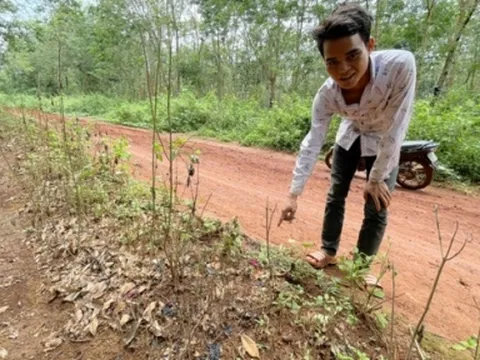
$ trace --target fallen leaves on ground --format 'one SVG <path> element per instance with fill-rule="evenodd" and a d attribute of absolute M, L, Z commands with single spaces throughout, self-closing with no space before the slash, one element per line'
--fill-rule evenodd
<path fill-rule="evenodd" d="M 63 340 L 60 336 L 59 338 L 58 335 L 59 334 L 53 333 L 48 338 L 43 341 L 44 349 L 45 347 L 44 352 L 49 352 L 54 350 L 59 346 L 62 344 Z"/>
<path fill-rule="evenodd" d="M 251 339 L 248 335 L 242 334 L 241 335 L 241 340 L 243 348 L 249 356 L 253 357 L 254 358 L 260 358 L 260 356 L 258 348 L 254 340 Z"/>
<path fill-rule="evenodd" d="M 172 359 L 181 353 L 187 357 L 214 360 L 222 358 L 234 358 L 238 355 L 260 360 L 259 347 L 252 337 L 265 346 L 262 350 L 262 356 L 269 357 L 275 341 L 283 342 L 281 346 L 299 349 L 303 346 L 298 333 L 294 333 L 288 313 L 277 313 L 272 300 L 282 289 L 283 277 L 277 276 L 270 280 L 269 273 L 260 260 L 241 254 L 230 259 L 222 257 L 222 248 L 209 242 L 189 243 L 189 248 L 183 249 L 177 265 L 182 270 L 177 287 L 173 286 L 170 271 L 173 263 L 166 258 L 166 253 L 141 242 L 125 246 L 119 243 L 116 232 L 118 219 L 105 217 L 97 220 L 94 224 L 85 219 L 59 217 L 49 219 L 37 233 L 33 231 L 26 238 L 27 244 L 35 244 L 35 259 L 50 281 L 45 288 L 50 290 L 49 302 L 67 303 L 65 307 L 71 310 L 70 317 L 62 329 L 43 341 L 45 352 L 52 351 L 64 342 L 88 342 L 105 330 L 110 329 L 119 333 L 127 348 L 134 349 L 146 344 L 156 347 L 163 359 Z M 258 326 L 263 314 L 268 314 L 275 323 L 266 330 L 273 333 L 268 339 Z M 285 323 L 292 332 L 291 336 L 282 338 L 281 326 Z M 329 352 L 329 345 L 326 340 L 322 345 Z M 275 279 L 278 279 L 279 289 L 275 288 Z M 241 345 L 237 343 L 239 334 L 241 339 Z M 0 313 L 8 310 L 2 306 Z"/>

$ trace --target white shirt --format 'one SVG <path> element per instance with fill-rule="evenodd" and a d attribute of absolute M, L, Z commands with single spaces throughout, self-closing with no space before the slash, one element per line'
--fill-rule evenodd
<path fill-rule="evenodd" d="M 313 102 L 311 128 L 301 144 L 297 158 L 290 190 L 292 194 L 300 195 L 316 163 L 318 155 L 323 145 L 333 114 L 339 114 L 342 119 L 336 138 L 336 143 L 347 151 L 359 136 L 361 137 L 361 156 L 377 156 L 370 175 L 371 180 L 380 181 L 387 179 L 391 171 L 398 166 L 401 146 L 406 134 L 413 108 L 415 91 L 416 75 L 415 59 L 412 53 L 404 50 L 373 51 L 370 56 L 370 69 L 372 76 L 362 95 L 360 102 L 346 106 L 340 87 L 331 78 L 327 79 L 317 93 Z"/>

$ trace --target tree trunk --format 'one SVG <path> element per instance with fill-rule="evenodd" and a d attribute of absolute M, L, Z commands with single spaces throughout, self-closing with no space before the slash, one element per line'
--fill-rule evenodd
<path fill-rule="evenodd" d="M 383 11 L 383 1 L 381 0 L 377 0 L 376 2 L 375 21 L 374 28 L 374 32 L 373 32 L 375 40 L 379 41 L 380 29 L 380 22 L 382 17 Z"/>
<path fill-rule="evenodd" d="M 221 50 L 219 34 L 217 32 L 216 40 L 215 38 L 216 49 L 217 77 L 217 95 L 219 99 L 222 99 L 224 94 L 223 81 L 224 81 L 223 76 L 222 65 Z"/>
<path fill-rule="evenodd" d="M 57 73 L 58 81 L 58 85 L 57 83 L 59 95 L 63 92 L 62 77 L 62 65 L 61 60 L 62 44 L 59 40 L 58 42 L 57 53 L 57 69 L 58 75 Z"/>
<path fill-rule="evenodd" d="M 272 108 L 275 102 L 276 91 L 276 87 L 277 75 L 276 73 L 272 71 L 269 77 L 269 107 Z"/>
<path fill-rule="evenodd" d="M 479 54 L 479 41 L 480 37 L 478 33 L 475 36 L 475 43 L 474 50 L 473 63 L 467 77 L 466 82 L 468 85 L 468 90 L 470 91 L 474 91 L 475 83 L 475 78 L 477 69 L 480 63 Z"/>
<path fill-rule="evenodd" d="M 177 94 L 177 96 L 180 91 L 181 83 L 181 78 L 178 64 L 180 57 L 179 31 L 178 26 L 175 9 L 174 2 L 175 1 L 170 1 L 171 5 L 172 23 L 175 34 L 175 54 L 176 62 L 175 60 L 176 76 L 176 85 L 175 94 Z"/>
<path fill-rule="evenodd" d="M 418 88 L 420 81 L 421 76 L 423 73 L 421 70 L 424 64 L 424 61 L 422 52 L 426 47 L 427 41 L 430 37 L 428 36 L 432 18 L 434 8 L 436 4 L 436 0 L 426 0 L 427 12 L 425 16 L 423 29 L 422 34 L 421 42 L 417 52 L 421 53 L 420 54 L 420 58 L 418 59 L 417 70 L 417 79 L 416 83 Z"/>
<path fill-rule="evenodd" d="M 442 91 L 452 65 L 457 48 L 464 30 L 470 20 L 478 5 L 480 0 L 475 0 L 470 10 L 465 18 L 461 23 L 460 27 L 452 41 L 452 43 L 447 54 L 443 68 L 434 91 L 434 96 L 438 96 Z"/>
<path fill-rule="evenodd" d="M 305 18 L 305 13 L 306 9 L 305 0 L 301 0 L 299 4 L 299 12 L 297 16 L 297 32 L 295 48 L 295 63 L 292 78 L 291 90 L 296 91 L 297 89 L 300 70 L 301 65 L 300 60 L 300 46 L 302 39 L 304 22 Z"/>

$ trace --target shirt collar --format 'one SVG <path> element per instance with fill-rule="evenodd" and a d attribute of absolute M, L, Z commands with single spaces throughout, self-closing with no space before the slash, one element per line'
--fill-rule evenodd
<path fill-rule="evenodd" d="M 369 65 L 370 69 L 371 77 L 370 81 L 373 82 L 375 78 L 378 71 L 378 65 L 376 61 L 375 60 L 375 56 L 372 54 L 369 55 L 370 63 Z"/>

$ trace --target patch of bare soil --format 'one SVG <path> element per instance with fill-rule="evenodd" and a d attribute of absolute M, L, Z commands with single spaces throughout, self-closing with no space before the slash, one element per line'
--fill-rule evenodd
<path fill-rule="evenodd" d="M 48 264 L 38 264 L 35 258 L 36 249 L 33 243 L 29 247 L 25 242 L 25 232 L 31 225 L 25 216 L 20 215 L 24 208 L 26 200 L 23 190 L 16 178 L 13 178 L 3 158 L 0 162 L 0 359 L 14 360 L 19 359 L 79 359 L 136 359 L 137 357 L 124 350 L 122 339 L 108 329 L 103 329 L 87 343 L 76 343 L 63 340 L 59 333 L 69 319 L 73 306 L 67 303 L 51 302 L 51 294 L 48 290 L 50 281 L 45 277 Z"/>

